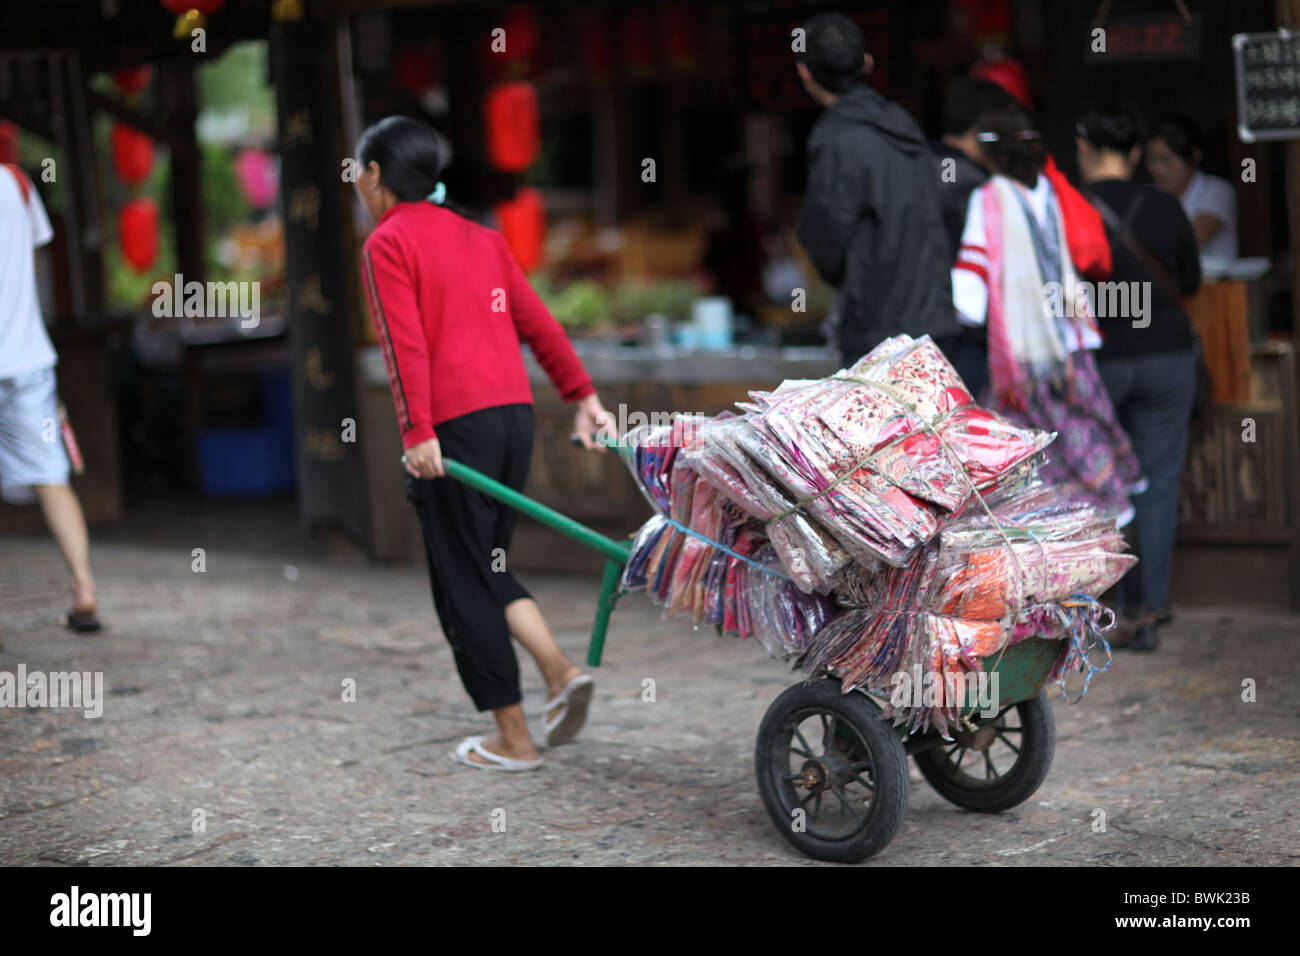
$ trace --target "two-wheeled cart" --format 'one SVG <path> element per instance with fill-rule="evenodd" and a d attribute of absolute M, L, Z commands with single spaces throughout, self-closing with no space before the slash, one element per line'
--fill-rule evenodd
<path fill-rule="evenodd" d="M 1005 648 L 985 670 L 997 674 L 997 715 L 981 716 L 970 699 L 959 730 L 948 740 L 936 733 L 910 733 L 883 719 L 877 698 L 861 690 L 842 694 L 839 682 L 829 675 L 790 687 L 772 702 L 759 726 L 755 751 L 755 772 L 760 796 L 776 829 L 800 851 L 816 859 L 857 863 L 881 851 L 897 833 L 906 810 L 910 786 L 907 757 L 911 755 L 928 784 L 949 801 L 968 810 L 995 814 L 1027 801 L 1045 779 L 1053 757 L 1055 738 L 1053 714 L 1043 689 L 1065 642 L 1031 637 Z M 454 460 L 443 460 L 448 475 L 601 553 L 606 559 L 587 655 L 589 666 L 600 666 L 611 611 L 622 594 L 621 581 L 632 544 L 616 541 Z"/>

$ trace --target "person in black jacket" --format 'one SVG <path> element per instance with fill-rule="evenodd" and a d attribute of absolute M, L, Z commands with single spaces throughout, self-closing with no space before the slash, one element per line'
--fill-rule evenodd
<path fill-rule="evenodd" d="M 1094 204 L 1107 220 L 1113 260 L 1110 282 L 1128 284 L 1131 290 L 1144 282 L 1149 294 L 1127 300 L 1147 302 L 1144 314 L 1105 316 L 1099 319 L 1104 341 L 1098 355 L 1098 368 L 1122 426 L 1129 435 L 1149 486 L 1133 498 L 1139 564 L 1120 581 L 1121 637 L 1115 644 L 1137 650 L 1154 650 L 1157 645 L 1156 628 L 1170 618 L 1167 608 L 1181 478 L 1197 381 L 1196 341 L 1190 321 L 1177 296 L 1196 291 L 1202 278 L 1196 236 L 1178 199 L 1156 188 L 1131 182 L 1145 136 L 1141 119 L 1133 109 L 1112 103 L 1088 109 L 1080 118 L 1076 132 L 1079 167 Z"/>
<path fill-rule="evenodd" d="M 885 338 L 904 332 L 915 337 L 928 333 L 952 358 L 960 344 L 959 329 L 952 303 L 950 277 L 952 259 L 944 230 L 934 158 L 920 129 L 902 107 L 885 99 L 862 81 L 873 65 L 858 27 L 843 15 L 828 13 L 812 17 L 804 27 L 804 51 L 798 54 L 797 71 L 808 93 L 826 108 L 814 125 L 807 148 L 809 174 L 806 195 L 797 230 L 801 244 L 821 276 L 837 288 L 837 343 L 845 363 L 851 364 Z"/>

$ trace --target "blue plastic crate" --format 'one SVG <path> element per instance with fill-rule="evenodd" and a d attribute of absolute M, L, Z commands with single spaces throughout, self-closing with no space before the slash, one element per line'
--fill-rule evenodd
<path fill-rule="evenodd" d="M 270 497 L 294 492 L 295 486 L 295 457 L 291 430 L 274 425 L 261 427 L 201 429 L 198 433 L 197 444 L 201 488 L 205 495 L 236 497 Z"/>

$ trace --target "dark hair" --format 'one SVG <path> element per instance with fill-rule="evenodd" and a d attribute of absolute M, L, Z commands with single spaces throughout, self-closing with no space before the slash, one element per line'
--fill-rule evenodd
<path fill-rule="evenodd" d="M 1131 104 L 1115 99 L 1111 99 L 1089 106 L 1080 116 L 1076 125 L 1076 133 L 1093 147 L 1127 154 L 1135 147 L 1144 143 L 1146 138 L 1145 125 L 1140 114 Z"/>
<path fill-rule="evenodd" d="M 988 80 L 963 75 L 954 80 L 948 87 L 944 97 L 942 117 L 942 135 L 961 135 L 974 128 L 978 128 L 990 114 L 1014 101 L 1014 97 L 1001 86 Z"/>
<path fill-rule="evenodd" d="M 1017 180 L 1032 188 L 1045 161 L 1045 156 L 1040 133 L 1032 115 L 1016 101 L 988 115 L 979 135 L 983 151 L 998 173 Z"/>
<path fill-rule="evenodd" d="M 379 164 L 381 181 L 401 202 L 415 202 L 425 199 L 435 189 L 444 166 L 441 143 L 436 132 L 427 124 L 408 117 L 391 116 L 378 121 L 363 132 L 357 144 L 357 156 L 364 169 L 373 161 Z"/>
<path fill-rule="evenodd" d="M 1184 113 L 1170 112 L 1164 114 L 1153 123 L 1148 139 L 1162 139 L 1174 153 L 1189 162 L 1196 163 L 1195 151 L 1202 149 L 1201 133 L 1194 121 Z"/>
<path fill-rule="evenodd" d="M 837 94 L 846 92 L 862 79 L 865 51 L 863 35 L 858 26 L 846 16 L 836 13 L 823 13 L 812 17 L 805 25 L 805 52 L 798 56 L 798 60 L 805 65 L 814 80 L 825 89 Z"/>

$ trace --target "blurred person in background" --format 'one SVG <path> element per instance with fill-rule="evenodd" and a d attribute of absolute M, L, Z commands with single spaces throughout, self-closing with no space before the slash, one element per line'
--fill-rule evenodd
<path fill-rule="evenodd" d="M 1039 473 L 1049 483 L 1071 482 L 1080 486 L 1086 499 L 1123 525 L 1134 516 L 1128 493 L 1141 476 L 1130 442 L 1119 425 L 1092 355 L 1102 341 L 1086 300 L 1075 299 L 1080 280 L 1072 263 L 1060 206 L 1048 177 L 1042 173 L 1044 158 L 1040 134 L 1029 112 L 1017 102 L 993 113 L 979 137 L 995 175 L 971 195 L 961 247 L 952 274 L 954 304 L 964 324 L 988 326 L 989 380 L 982 403 L 1020 424 L 1058 434 Z"/>
<path fill-rule="evenodd" d="M 953 313 L 949 277 L 951 262 L 935 180 L 935 162 L 924 136 L 908 113 L 864 83 L 872 65 L 859 27 L 843 15 L 824 12 L 805 23 L 805 51 L 797 54 L 796 69 L 808 94 L 825 108 L 813 127 L 807 147 L 808 183 L 797 230 L 799 240 L 818 273 L 836 289 L 836 340 L 845 366 L 854 362 L 887 337 L 903 333 L 916 337 L 928 333 L 952 360 L 960 345 L 960 328 Z"/>
<path fill-rule="evenodd" d="M 1145 128 L 1135 109 L 1109 101 L 1089 108 L 1080 116 L 1076 129 L 1078 165 L 1092 200 L 1109 225 L 1113 259 L 1112 282 L 1145 283 L 1150 290 L 1148 314 L 1136 322 L 1126 315 L 1100 319 L 1104 342 L 1098 353 L 1098 367 L 1121 423 L 1132 442 L 1148 487 L 1133 497 L 1139 563 L 1119 584 L 1120 633 L 1114 643 L 1136 650 L 1155 650 L 1158 625 L 1169 621 L 1168 600 L 1179 494 L 1197 378 L 1196 339 L 1179 297 L 1196 292 L 1201 276 L 1196 237 L 1179 201 L 1165 190 L 1132 182 L 1142 149 Z"/>
<path fill-rule="evenodd" d="M 498 732 L 464 739 L 451 755 L 459 762 L 480 769 L 526 772 L 543 764 L 522 711 L 519 667 L 511 636 L 533 655 L 548 688 L 543 720 L 548 747 L 571 742 L 584 725 L 595 684 L 561 652 L 537 604 L 505 565 L 517 512 L 445 474 L 444 454 L 520 492 L 526 482 L 534 436 L 532 394 L 520 347 L 526 341 L 564 400 L 576 404 L 574 429 L 588 448 L 597 427 L 608 430 L 613 424 L 564 331 L 533 291 L 501 234 L 473 222 L 444 205 L 446 189 L 439 180 L 447 153 L 434 130 L 420 121 L 394 115 L 366 129 L 357 145 L 357 193 L 378 224 L 363 245 L 362 270 L 373 323 L 384 355 L 403 442 L 406 492 L 421 522 L 435 607 L 462 681 L 479 712 L 492 710 Z"/>
<path fill-rule="evenodd" d="M 94 580 L 91 572 L 88 531 L 78 497 L 69 484 L 70 463 L 63 443 L 55 369 L 57 357 L 43 322 L 37 290 L 35 249 L 52 241 L 54 234 L 42 203 L 29 177 L 16 165 L 0 164 L 0 494 L 6 502 L 17 504 L 39 502 L 45 520 L 71 572 L 71 609 L 62 617 L 65 627 L 84 632 L 99 631 Z"/>
<path fill-rule="evenodd" d="M 1203 172 L 1200 168 L 1203 156 L 1200 131 L 1193 120 L 1181 113 L 1166 113 L 1153 123 L 1146 145 L 1146 167 L 1156 186 L 1179 199 L 1193 229 L 1202 257 L 1219 261 L 1235 260 L 1238 254 L 1238 218 L 1236 194 L 1227 180 Z"/>

